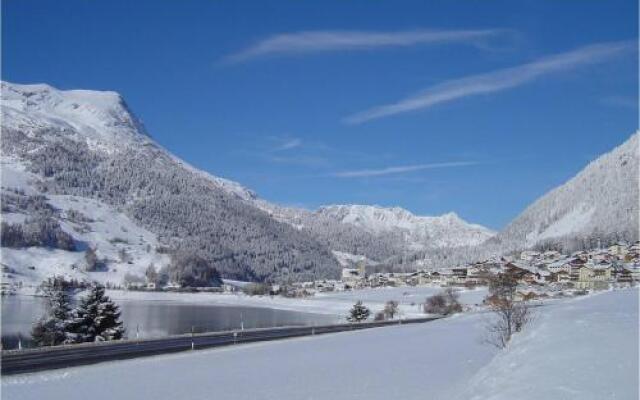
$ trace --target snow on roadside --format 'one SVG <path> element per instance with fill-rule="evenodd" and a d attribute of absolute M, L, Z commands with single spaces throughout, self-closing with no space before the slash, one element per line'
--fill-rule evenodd
<path fill-rule="evenodd" d="M 447 398 L 444 394 L 453 383 L 465 381 L 490 360 L 496 350 L 479 343 L 476 335 L 481 326 L 481 320 L 477 314 L 422 324 L 397 326 L 264 343 L 243 345 L 231 348 L 217 349 L 109 363 L 50 372 L 3 378 L 3 398 L 27 400 L 34 399 L 85 399 L 89 392 L 92 400 L 129 398 L 141 400 L 222 398 L 231 400 L 276 399 L 365 399 L 369 400 Z M 109 390 L 95 390 L 107 384 Z"/>
<path fill-rule="evenodd" d="M 454 398 L 461 400 L 503 400 L 576 399 L 585 400 L 622 399 L 635 400 L 639 398 L 638 335 L 638 289 L 629 289 L 601 293 L 593 296 L 572 299 L 552 306 L 538 314 L 538 318 L 527 331 L 515 336 L 508 349 L 501 353 L 469 381 Z"/>

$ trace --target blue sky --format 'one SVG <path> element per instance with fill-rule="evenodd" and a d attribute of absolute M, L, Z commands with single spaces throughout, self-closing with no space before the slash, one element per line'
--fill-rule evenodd
<path fill-rule="evenodd" d="M 63 1 L 6 0 L 2 2 L 2 79 L 19 83 L 47 83 L 62 89 L 78 88 L 119 91 L 159 143 L 192 164 L 219 176 L 237 180 L 269 201 L 311 208 L 330 203 L 355 203 L 400 206 L 418 214 L 433 215 L 453 211 L 470 221 L 500 229 L 540 195 L 570 178 L 596 156 L 620 144 L 638 128 L 637 1 L 384 1 L 262 2 L 210 1 Z"/>

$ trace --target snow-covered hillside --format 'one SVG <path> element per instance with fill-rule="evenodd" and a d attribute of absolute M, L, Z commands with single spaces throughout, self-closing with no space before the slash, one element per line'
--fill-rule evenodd
<path fill-rule="evenodd" d="M 97 248 L 98 253 L 109 253 L 109 233 L 94 225 L 95 234 L 85 237 L 73 231 L 64 220 L 65 211 L 54 204 L 58 195 L 76 199 L 79 204 L 97 204 L 148 233 L 159 246 L 168 246 L 171 253 L 190 252 L 211 261 L 224 277 L 245 280 L 273 280 L 335 278 L 345 260 L 366 259 L 385 267 L 404 267 L 403 263 L 430 267 L 467 261 L 543 243 L 597 237 L 603 239 L 636 239 L 638 234 L 638 133 L 623 145 L 592 163 L 574 179 L 540 199 L 498 235 L 482 226 L 467 223 L 453 213 L 435 217 L 416 216 L 403 209 L 361 205 L 332 205 L 313 211 L 284 207 L 269 203 L 238 183 L 196 169 L 155 143 L 118 93 L 80 90 L 61 91 L 44 84 L 21 85 L 2 82 L 2 170 L 3 221 L 20 226 L 33 217 L 55 219 L 47 220 L 59 236 L 66 231 L 77 243 L 77 251 L 88 247 Z M 13 254 L 9 268 L 18 271 L 30 266 L 15 248 L 5 253 Z M 123 268 L 114 262 L 100 278 L 120 279 Z M 144 264 L 157 256 L 140 257 L 127 271 L 138 274 Z M 91 214 L 100 208 L 87 207 L 84 214 L 91 221 L 104 217 Z M 8 196 L 18 196 L 11 207 L 4 207 Z M 75 260 L 79 255 L 73 254 L 59 259 Z M 166 254 L 157 261 L 169 262 Z M 34 204 L 44 208 L 35 211 Z"/>
<path fill-rule="evenodd" d="M 619 239 L 634 240 L 638 239 L 639 187 L 640 132 L 636 132 L 624 143 L 590 163 L 576 176 L 563 185 L 553 190 L 539 199 L 530 206 L 498 235 L 497 239 L 510 247 L 531 247 L 544 242 L 570 241 L 590 238 L 608 241 Z"/>
<path fill-rule="evenodd" d="M 79 265 L 82 249 L 95 248 L 99 256 L 111 261 L 103 274 L 89 273 L 89 278 L 119 284 L 124 271 L 138 276 L 153 259 L 159 262 L 158 268 L 168 263 L 169 255 L 153 255 L 156 247 L 170 247 L 170 252 L 190 252 L 211 260 L 225 277 L 246 280 L 306 279 L 339 276 L 339 264 L 348 259 L 366 258 L 372 263 L 382 262 L 406 251 L 427 248 L 443 248 L 480 243 L 494 233 L 482 227 L 466 223 L 453 214 L 437 217 L 417 217 L 403 210 L 361 206 L 350 206 L 351 216 L 340 213 L 344 206 L 325 207 L 315 212 L 278 206 L 262 200 L 252 191 L 235 182 L 199 170 L 173 155 L 155 142 L 118 93 L 82 90 L 59 90 L 45 84 L 23 85 L 2 82 L 2 179 L 3 203 L 11 196 L 18 196 L 13 207 L 3 207 L 3 221 L 20 225 L 36 217 L 58 226 L 78 243 L 76 251 L 65 249 L 7 249 L 3 261 L 14 273 L 9 277 L 23 282 L 46 278 L 50 272 L 60 273 L 67 267 L 66 275 L 78 275 L 83 269 L 70 269 Z M 136 231 L 147 232 L 152 249 L 148 255 L 130 260 L 130 266 L 120 266 L 111 255 L 114 249 L 110 242 L 114 233 L 99 226 L 89 226 L 91 235 L 81 234 L 64 220 L 65 210 L 54 202 L 62 196 L 75 200 L 65 205 L 96 205 L 82 211 L 88 220 L 95 221 L 106 218 L 97 210 L 111 210 L 115 218 L 127 218 Z M 29 256 L 43 251 L 56 254 L 56 270 L 44 268 L 42 261 Z M 30 204 L 35 202 L 44 208 L 37 216 Z M 126 243 L 136 243 L 136 238 L 128 237 Z"/>
<path fill-rule="evenodd" d="M 86 247 L 96 248 L 98 256 L 111 261 L 112 246 L 108 244 L 118 227 L 114 225 L 122 215 L 138 228 L 129 231 L 146 232 L 152 247 L 156 243 L 169 248 L 170 253 L 194 254 L 207 260 L 226 277 L 248 280 L 278 279 L 283 274 L 292 279 L 308 279 L 312 276 L 335 277 L 339 274 L 339 265 L 328 248 L 306 232 L 301 233 L 289 225 L 276 220 L 254 204 L 255 194 L 236 183 L 195 169 L 154 142 L 120 96 L 116 93 L 78 90 L 59 90 L 46 85 L 21 85 L 2 82 L 2 178 L 3 222 L 12 224 L 13 244 L 3 255 L 4 269 L 25 284 L 32 279 L 46 278 L 48 269 L 33 268 L 33 260 L 29 253 L 45 251 L 55 253 L 56 266 L 65 264 L 70 275 Z M 54 202 L 64 195 L 80 204 L 93 204 L 81 213 L 87 220 L 96 221 L 105 218 L 97 210 L 108 209 L 114 216 L 105 223 L 114 223 L 110 231 L 89 224 L 85 227 L 91 234 L 79 233 L 64 221 L 65 211 Z M 133 258 L 123 267 L 116 261 L 108 262 L 101 275 L 90 274 L 94 279 L 120 284 L 124 271 L 138 275 L 155 256 Z M 65 232 L 74 240 L 73 248 L 57 248 L 49 243 L 40 250 L 32 247 L 56 235 L 62 237 Z M 40 239 L 23 240 L 20 231 L 30 232 L 37 229 Z M 129 243 L 138 243 L 137 238 L 122 237 Z M 164 255 L 157 260 L 166 265 L 169 256 Z M 19 275 L 25 268 L 29 268 L 30 274 Z"/>
<path fill-rule="evenodd" d="M 493 236 L 495 232 L 479 225 L 467 223 L 452 212 L 437 217 L 425 216 L 417 216 L 400 207 L 386 208 L 377 206 L 361 205 L 330 205 L 321 208 L 315 213 L 332 218 L 342 223 L 353 225 L 364 230 L 377 235 L 384 234 L 394 234 L 401 237 L 409 249 L 415 250 L 430 247 L 453 247 L 478 245 Z"/>
<path fill-rule="evenodd" d="M 533 247 L 550 248 L 559 248 L 566 252 L 622 241 L 632 242 L 639 239 L 639 207 L 640 199 L 639 186 L 640 132 L 636 132 L 624 143 L 590 163 L 578 174 L 567 182 L 538 199 L 496 235 L 477 245 L 463 245 L 453 248 L 426 248 L 407 255 L 401 255 L 387 261 L 407 269 L 427 267 L 448 267 L 487 259 L 500 255 Z M 356 218 L 367 219 L 356 214 Z"/>
<path fill-rule="evenodd" d="M 634 400 L 639 398 L 638 327 L 638 289 L 603 293 L 591 297 L 571 300 L 540 311 L 531 329 L 515 337 L 508 349 L 500 353 L 468 382 L 459 388 L 459 392 L 449 399 L 462 400 L 523 400 L 556 399 L 597 400 L 607 399 Z"/>
<path fill-rule="evenodd" d="M 132 114 L 123 99 L 118 93 L 106 91 L 73 90 L 61 91 L 45 84 L 20 85 L 2 82 L 2 100 L 3 128 L 18 130 L 30 136 L 35 135 L 40 129 L 55 127 L 72 135 L 76 135 L 76 139 L 86 140 L 91 144 L 107 148 L 133 142 L 144 143 L 147 138 L 146 132 L 140 121 Z"/>

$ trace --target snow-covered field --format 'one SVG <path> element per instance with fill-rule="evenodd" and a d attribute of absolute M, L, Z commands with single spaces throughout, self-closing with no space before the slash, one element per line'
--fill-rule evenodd
<path fill-rule="evenodd" d="M 606 292 L 585 298 L 576 298 L 553 306 L 541 313 L 533 328 L 514 338 L 508 350 L 500 353 L 471 380 L 455 398 L 475 400 L 503 400 L 578 399 L 582 400 L 639 399 L 639 334 L 638 289 L 628 289 L 623 291 Z"/>
<path fill-rule="evenodd" d="M 7 399 L 152 399 L 366 399 L 581 399 L 638 399 L 638 289 L 607 292 L 592 296 L 575 298 L 537 309 L 537 318 L 527 331 L 515 337 L 509 348 L 501 351 L 482 343 L 487 314 L 471 313 L 420 325 L 407 325 L 264 343 L 115 362 L 48 372 L 2 378 L 2 396 Z"/>
<path fill-rule="evenodd" d="M 278 296 L 249 296 L 242 294 L 178 293 L 155 292 L 119 291 L 109 291 L 109 296 L 115 300 L 182 302 L 196 304 L 211 304 L 261 307 L 321 314 L 346 315 L 355 302 L 360 300 L 374 312 L 378 311 L 383 309 L 385 302 L 392 300 L 399 301 L 401 316 L 406 318 L 423 316 L 422 305 L 427 297 L 439 292 L 444 289 L 436 286 L 428 287 L 408 287 L 367 289 L 342 292 L 321 293 L 307 298 L 286 298 Z M 480 288 L 473 290 L 463 290 L 459 291 L 461 302 L 471 307 L 482 302 L 487 293 L 486 288 Z"/>

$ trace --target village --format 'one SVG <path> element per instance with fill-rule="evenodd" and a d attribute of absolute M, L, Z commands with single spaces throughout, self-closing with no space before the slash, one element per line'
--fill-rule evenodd
<path fill-rule="evenodd" d="M 373 272 L 366 262 L 362 260 L 342 268 L 340 279 L 268 284 L 243 282 L 224 279 L 221 286 L 184 288 L 174 285 L 159 286 L 152 282 L 141 280 L 125 282 L 121 285 L 106 284 L 106 288 L 136 291 L 200 292 L 214 293 L 244 293 L 248 295 L 265 295 L 298 298 L 313 296 L 317 293 L 337 292 L 376 288 L 433 286 L 471 289 L 488 285 L 492 277 L 505 272 L 517 279 L 519 286 L 518 298 L 529 300 L 538 297 L 546 297 L 551 292 L 560 293 L 564 292 L 581 293 L 608 289 L 614 286 L 633 286 L 640 280 L 640 241 L 631 244 L 617 243 L 605 248 L 586 250 L 565 254 L 555 250 L 541 251 L 526 250 L 517 254 L 500 256 L 451 268 L 427 268 L 406 272 Z M 0 290 L 1 295 L 11 295 L 22 289 L 22 285 L 16 286 L 4 281 Z M 69 285 L 81 288 L 84 284 L 69 282 L 64 281 Z"/>
<path fill-rule="evenodd" d="M 502 273 L 510 274 L 518 280 L 519 286 L 523 288 L 519 293 L 520 298 L 532 299 L 538 296 L 545 297 L 547 292 L 569 290 L 580 292 L 606 290 L 613 286 L 631 286 L 640 280 L 640 240 L 632 244 L 616 243 L 606 248 L 578 251 L 566 255 L 552 249 L 544 252 L 527 250 L 513 256 L 502 256 L 482 261 L 444 269 L 423 269 L 411 272 L 383 272 L 367 273 L 367 265 L 361 261 L 355 266 L 343 267 L 341 280 L 324 280 L 294 283 L 284 286 L 274 284 L 271 288 L 271 294 L 280 294 L 287 297 L 305 297 L 320 292 L 328 292 L 383 287 L 425 286 L 460 287 L 470 288 L 487 285 L 492 277 Z"/>

